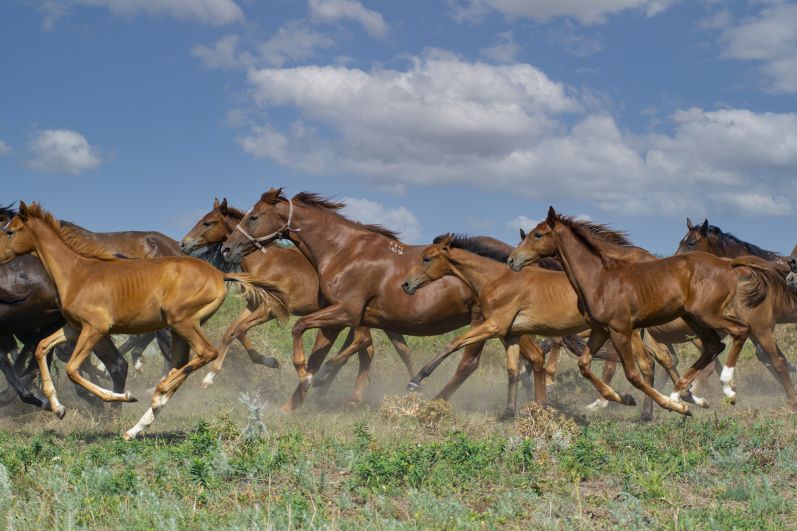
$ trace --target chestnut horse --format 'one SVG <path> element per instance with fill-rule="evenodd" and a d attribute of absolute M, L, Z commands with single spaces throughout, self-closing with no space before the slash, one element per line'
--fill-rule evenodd
<path fill-rule="evenodd" d="M 251 300 L 272 305 L 278 316 L 286 320 L 287 312 L 281 292 L 274 286 L 242 274 L 223 274 L 205 262 L 184 256 L 136 260 L 119 260 L 91 240 L 67 239 L 58 221 L 34 202 L 30 207 L 20 202 L 19 214 L 5 227 L 6 251 L 0 262 L 6 262 L 19 255 L 35 251 L 56 286 L 63 315 L 71 325 L 80 330 L 77 345 L 66 367 L 68 377 L 105 401 L 136 401 L 129 393 L 110 392 L 84 379 L 78 370 L 98 340 L 111 333 L 141 333 L 154 331 L 168 326 L 173 331 L 172 370 L 158 384 L 152 397 L 151 407 L 133 428 L 124 433 L 127 440 L 153 423 L 155 417 L 189 375 L 215 358 L 216 351 L 201 330 L 201 323 L 210 318 L 221 305 L 227 293 L 226 280 L 238 283 Z M 65 411 L 58 401 L 45 359 L 47 351 L 65 339 L 66 330 L 60 330 L 40 343 L 36 352 L 43 383 L 43 390 L 56 414 L 62 418 Z M 95 258 L 83 257 L 77 250 L 93 254 Z M 189 360 L 190 347 L 197 356 Z"/>
<path fill-rule="evenodd" d="M 676 254 L 682 254 L 695 251 L 702 251 L 722 257 L 731 258 L 747 255 L 756 256 L 772 263 L 775 269 L 781 273 L 781 278 L 772 277 L 771 291 L 780 295 L 767 297 L 762 304 L 745 316 L 745 320 L 749 322 L 753 328 L 753 336 L 757 337 L 754 332 L 767 326 L 773 327 L 775 323 L 797 323 L 797 294 L 787 288 L 785 277 L 789 270 L 789 257 L 780 255 L 740 239 L 733 234 L 722 231 L 719 227 L 709 224 L 707 218 L 701 225 L 695 225 L 687 218 L 687 232 L 680 242 Z M 735 383 L 734 378 L 735 366 L 738 358 L 729 356 L 721 369 L 720 376 L 724 391 L 731 399 L 735 399 Z M 760 344 L 756 341 L 756 356 L 779 381 L 779 376 L 769 361 L 769 357 Z M 772 342 L 779 357 L 783 359 L 792 373 L 796 369 L 789 363 L 773 338 Z"/>
<path fill-rule="evenodd" d="M 288 309 L 292 315 L 303 316 L 319 310 L 325 303 L 319 292 L 318 274 L 303 254 L 293 247 L 288 248 L 275 245 L 268 248 L 268 252 L 252 252 L 243 257 L 240 263 L 241 269 L 262 279 L 276 283 L 287 298 Z M 233 265 L 224 260 L 220 252 L 222 244 L 240 222 L 244 215 L 242 211 L 228 206 L 226 198 L 221 201 L 214 200 L 213 209 L 202 217 L 181 241 L 180 247 L 183 252 L 206 260 L 223 271 Z M 219 357 L 210 365 L 210 369 L 203 382 L 204 387 L 210 385 L 221 367 L 230 343 L 236 338 L 242 343 L 252 362 L 272 367 L 279 365 L 273 357 L 265 357 L 259 354 L 247 336 L 248 330 L 273 318 L 267 308 L 257 308 L 253 310 L 246 308 L 228 328 L 223 337 L 219 350 Z M 373 343 L 368 328 L 360 327 L 351 331 L 342 348 L 346 349 L 352 344 L 365 342 L 365 346 L 359 349 L 360 368 L 356 384 L 350 402 L 357 403 L 362 401 L 368 378 L 368 373 L 373 355 Z M 414 375 L 411 354 L 403 336 L 388 331 L 386 333 L 410 375 Z M 327 380 L 327 385 L 333 381 L 331 375 Z"/>
<path fill-rule="evenodd" d="M 349 326 L 364 326 L 413 335 L 438 335 L 481 320 L 477 299 L 470 289 L 458 279 L 446 277 L 416 296 L 410 297 L 400 287 L 401 280 L 419 258 L 424 247 L 407 245 L 399 241 L 396 234 L 379 226 L 361 224 L 347 219 L 338 212 L 344 205 L 303 191 L 289 201 L 278 188 L 265 193 L 241 221 L 240 228 L 228 238 L 222 251 L 230 262 L 239 262 L 251 244 L 266 245 L 282 237 L 290 239 L 318 271 L 320 291 L 329 305 L 297 321 L 293 328 L 293 363 L 300 381 L 295 394 L 283 408 L 290 411 L 301 402 L 323 358 L 314 353 L 308 362 L 303 349 L 302 336 L 310 328 L 339 328 Z M 476 368 L 484 341 L 466 347 L 457 372 L 437 396 L 446 400 Z M 543 354 L 532 340 L 520 346 L 534 362 L 535 380 L 543 378 Z M 536 385 L 535 390 L 536 399 L 544 401 L 545 385 Z"/>
<path fill-rule="evenodd" d="M 620 235 L 604 226 L 576 221 L 571 218 L 557 215 L 550 207 L 547 219 L 536 226 L 509 258 L 514 268 L 544 256 L 559 255 L 569 280 L 579 296 L 579 302 L 593 329 L 586 351 L 579 360 L 579 366 L 607 400 L 622 402 L 622 398 L 587 370 L 591 356 L 607 339 L 611 339 L 619 355 L 627 376 L 631 383 L 650 396 L 662 407 L 685 414 L 690 413 L 679 397 L 697 374 L 725 348 L 715 330 L 723 331 L 733 338 L 732 352 L 740 350 L 750 331 L 749 325 L 729 312 L 740 282 L 750 284 L 743 287 L 745 305 L 756 306 L 765 282 L 762 278 L 762 271 L 770 270 L 767 263 L 754 257 L 738 258 L 730 262 L 706 253 L 693 253 L 653 261 L 634 263 L 613 258 L 603 252 L 604 240 L 618 241 Z M 677 383 L 669 399 L 656 391 L 639 376 L 632 347 L 632 329 L 663 324 L 681 317 L 702 341 L 701 356 Z M 793 388 L 784 381 L 790 404 L 797 403 Z"/>
<path fill-rule="evenodd" d="M 425 378 L 450 354 L 471 343 L 499 337 L 507 347 L 507 365 L 509 385 L 506 416 L 512 416 L 515 409 L 518 365 L 517 350 L 509 348 L 517 343 L 517 336 L 525 334 L 553 336 L 567 336 L 590 329 L 577 307 L 577 297 L 565 274 L 560 271 L 552 271 L 537 267 L 528 267 L 516 274 L 506 264 L 510 253 L 485 252 L 483 246 L 469 238 L 446 235 L 424 249 L 419 262 L 406 276 L 402 286 L 409 295 L 447 275 L 459 278 L 478 295 L 484 322 L 451 341 L 440 355 L 427 364 L 410 383 L 409 388 L 413 389 Z M 680 379 L 669 356 L 665 354 L 665 358 L 660 361 L 667 370 L 674 383 Z M 652 366 L 649 362 L 641 367 L 645 376 L 652 380 Z M 652 403 L 648 398 L 642 417 L 650 419 Z M 602 350 L 602 359 L 618 360 L 616 353 Z M 638 332 L 634 336 L 634 348 L 645 349 Z M 662 351 L 652 349 L 648 354 L 656 354 Z M 633 403 L 633 399 L 629 396 L 626 401 Z"/>

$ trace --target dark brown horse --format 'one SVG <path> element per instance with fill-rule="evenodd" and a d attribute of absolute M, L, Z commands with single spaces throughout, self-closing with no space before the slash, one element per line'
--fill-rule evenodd
<path fill-rule="evenodd" d="M 589 345 L 578 365 L 607 400 L 623 402 L 623 398 L 592 375 L 588 368 L 591 354 L 610 338 L 620 356 L 626 375 L 631 382 L 665 408 L 684 413 L 689 412 L 678 396 L 688 387 L 695 375 L 716 357 L 724 347 L 716 331 L 722 330 L 733 338 L 732 353 L 740 350 L 750 331 L 749 325 L 730 313 L 738 287 L 743 288 L 745 305 L 754 306 L 760 302 L 763 271 L 771 271 L 767 263 L 754 257 L 748 257 L 727 261 L 705 253 L 694 253 L 652 261 L 637 263 L 616 259 L 603 252 L 604 240 L 619 243 L 625 240 L 624 236 L 603 226 L 575 221 L 571 218 L 560 216 L 551 208 L 546 220 L 533 229 L 509 259 L 516 269 L 543 256 L 558 255 L 592 328 Z M 631 347 L 632 329 L 663 324 L 681 317 L 702 341 L 702 355 L 676 385 L 669 399 L 656 391 L 639 374 Z M 786 388 L 790 403 L 794 404 L 797 396 Z"/>
<path fill-rule="evenodd" d="M 458 279 L 447 277 L 412 298 L 399 287 L 404 276 L 419 258 L 424 247 L 402 244 L 393 232 L 379 226 L 361 224 L 347 219 L 338 212 L 344 205 L 304 192 L 288 200 L 278 188 L 264 194 L 240 223 L 241 231 L 237 231 L 228 238 L 222 251 L 229 261 L 238 262 L 252 244 L 266 245 L 281 237 L 290 238 L 318 272 L 320 291 L 329 305 L 297 321 L 293 329 L 293 363 L 300 381 L 294 396 L 284 407 L 288 411 L 300 403 L 322 359 L 314 353 L 308 363 L 301 339 L 305 331 L 312 328 L 340 328 L 350 326 L 364 326 L 413 335 L 438 335 L 468 324 L 478 324 L 481 319 L 476 296 Z M 437 396 L 447 399 L 476 368 L 484 341 L 467 346 L 456 374 Z M 538 356 L 536 370 L 542 371 L 542 356 L 535 352 L 530 355 Z M 534 392 L 544 393 L 544 386 Z"/>
<path fill-rule="evenodd" d="M 788 265 L 788 256 L 781 255 L 740 239 L 733 234 L 723 231 L 718 226 L 710 225 L 706 218 L 700 225 L 695 225 L 687 218 L 687 232 L 680 242 L 676 254 L 682 254 L 694 251 L 702 251 L 722 257 L 733 258 L 749 255 L 764 259 L 784 268 L 784 276 Z"/>
<path fill-rule="evenodd" d="M 243 257 L 240 263 L 241 270 L 278 285 L 286 297 L 291 315 L 303 316 L 317 311 L 326 304 L 319 290 L 318 274 L 302 253 L 294 247 L 284 247 L 273 245 L 265 252 L 252 252 Z M 180 246 L 183 252 L 206 260 L 221 270 L 229 269 L 232 265 L 223 259 L 220 253 L 223 241 L 233 232 L 244 216 L 243 212 L 228 205 L 226 198 L 221 201 L 215 200 L 211 211 L 204 215 L 181 241 Z M 236 338 L 242 343 L 252 362 L 272 367 L 279 365 L 274 358 L 262 356 L 247 337 L 247 332 L 253 327 L 273 319 L 272 313 L 265 307 L 251 309 L 247 308 L 228 328 L 223 337 L 219 350 L 219 357 L 210 365 L 210 369 L 203 382 L 204 386 L 210 385 L 220 369 L 231 342 Z M 349 345 L 365 343 L 359 350 L 360 368 L 355 388 L 350 401 L 354 403 L 362 402 L 368 378 L 368 373 L 373 355 L 373 343 L 368 328 L 351 329 L 343 349 L 354 354 Z M 410 351 L 402 335 L 388 332 L 388 337 L 411 376 L 414 374 Z M 333 380 L 334 374 L 329 374 L 324 384 L 329 385 Z M 335 367 L 340 368 L 345 360 Z M 318 376 L 314 383 L 320 382 Z M 325 333 L 330 336 L 332 330 Z"/>

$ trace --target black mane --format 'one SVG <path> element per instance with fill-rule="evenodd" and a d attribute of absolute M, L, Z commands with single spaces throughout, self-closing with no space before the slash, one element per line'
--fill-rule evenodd
<path fill-rule="evenodd" d="M 456 234 L 451 234 L 451 246 L 455 248 L 463 249 L 481 256 L 505 263 L 509 257 L 512 251 L 512 247 L 498 240 L 488 237 L 472 236 L 461 233 Z M 449 235 L 445 234 L 434 238 L 433 243 L 439 243 L 442 239 Z"/>
<path fill-rule="evenodd" d="M 223 242 L 218 242 L 213 244 L 209 244 L 199 250 L 198 254 L 192 254 L 194 257 L 207 262 L 219 270 L 225 273 L 236 272 L 241 272 L 240 265 L 228 262 L 225 260 L 221 253 L 221 249 L 223 246 Z"/>
<path fill-rule="evenodd" d="M 780 255 L 772 251 L 766 250 L 751 243 L 741 240 L 733 234 L 724 232 L 719 227 L 712 225 L 708 225 L 708 232 L 716 236 L 723 250 L 731 246 L 739 246 L 745 249 L 746 254 L 756 256 L 771 261 L 779 259 Z"/>
<path fill-rule="evenodd" d="M 17 202 L 13 202 L 5 206 L 0 206 L 0 215 L 4 215 L 12 218 L 16 216 L 19 212 L 13 207 Z"/>

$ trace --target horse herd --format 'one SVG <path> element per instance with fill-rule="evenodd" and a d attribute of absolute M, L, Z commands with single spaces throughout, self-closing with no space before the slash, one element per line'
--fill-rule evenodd
<path fill-rule="evenodd" d="M 445 234 L 428 246 L 404 245 L 390 229 L 351 221 L 339 212 L 344 205 L 305 191 L 289 199 L 278 189 L 270 189 L 245 213 L 218 199 L 179 244 L 158 232 L 95 233 L 54 217 L 36 203 L 0 208 L 0 366 L 10 386 L 0 393 L 0 403 L 7 403 L 17 395 L 25 402 L 65 416 L 49 372 L 52 351 L 66 361 L 66 372 L 83 398 L 119 403 L 137 401 L 125 388 L 128 366 L 123 354 L 130 350 L 137 367 L 145 346 L 156 338 L 165 359 L 164 375 L 153 391 L 150 408 L 124 436 L 128 440 L 146 428 L 191 373 L 210 363 L 202 386 L 212 385 L 233 340 L 240 340 L 252 363 L 278 368 L 278 360 L 261 354 L 247 336 L 248 329 L 274 318 L 285 323 L 290 315 L 299 317 L 292 329 L 292 361 L 300 383 L 282 410 L 290 411 L 301 405 L 311 385 L 324 392 L 350 356 L 359 355 L 359 372 L 351 401 L 362 401 L 373 356 L 372 328 L 384 330 L 411 376 L 408 389 L 415 389 L 452 353 L 463 350 L 456 373 L 436 396 L 447 400 L 478 366 L 485 341 L 499 338 L 505 347 L 508 387 L 505 418 L 515 415 L 518 382 L 532 388 L 525 374 L 533 375 L 533 400 L 544 404 L 562 346 L 576 354 L 581 374 L 595 386 L 601 397 L 589 407 L 603 407 L 610 401 L 635 406 L 634 397 L 617 393 L 610 385 L 619 361 L 628 380 L 646 395 L 642 418 L 652 418 L 652 404 L 689 416 L 688 403 L 708 407 L 699 387 L 716 367 L 727 398 L 736 401 L 734 366 L 748 337 L 756 345 L 756 355 L 784 388 L 788 405 L 797 410 L 797 395 L 790 374 L 793 368 L 778 347 L 774 335 L 775 324 L 797 322 L 797 277 L 795 260 L 746 243 L 708 223 L 692 224 L 673 257 L 657 258 L 609 227 L 559 214 L 553 210 L 514 247 L 492 238 Z M 239 286 L 248 306 L 228 327 L 217 350 L 200 328 L 222 305 L 229 285 Z M 449 332 L 468 325 L 468 330 L 450 342 L 441 353 L 416 372 L 404 335 L 430 336 Z M 674 345 L 692 341 L 701 354 L 681 377 Z M 664 367 L 674 386 L 667 396 L 654 387 L 654 362 Z M 94 352 L 112 380 L 112 391 L 96 383 L 105 372 L 84 361 Z M 318 330 L 310 357 L 304 353 L 303 334 L 310 329 Z M 342 331 L 348 330 L 339 354 L 324 361 Z M 593 357 L 606 360 L 601 379 L 590 368 Z M 732 344 L 723 368 L 717 360 L 728 335 Z M 118 350 L 109 334 L 132 334 Z"/>

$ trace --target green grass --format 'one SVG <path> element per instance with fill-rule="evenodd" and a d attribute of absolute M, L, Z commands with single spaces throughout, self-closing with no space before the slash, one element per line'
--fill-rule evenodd
<path fill-rule="evenodd" d="M 197 387 L 202 374 L 192 375 L 143 439 L 125 443 L 118 435 L 141 415 L 146 404 L 127 405 L 115 416 L 86 409 L 63 381 L 58 388 L 69 411 L 63 421 L 23 405 L 0 411 L 0 521 L 4 527 L 18 529 L 49 527 L 154 528 L 476 528 L 495 527 L 534 528 L 780 529 L 797 527 L 797 418 L 777 406 L 784 404 L 781 391 L 753 361 L 741 364 L 738 407 L 722 405 L 718 388 L 710 398 L 716 407 L 687 420 L 658 410 L 653 423 L 637 423 L 638 408 L 613 407 L 585 417 L 581 408 L 595 396 L 575 375 L 573 360 L 563 357 L 564 375 L 551 397 L 553 405 L 578 424 L 574 437 L 535 437 L 517 423 L 496 421 L 504 398 L 505 377 L 499 346 L 491 344 L 480 369 L 452 400 L 457 414 L 430 425 L 408 417 L 396 421 L 378 413 L 382 395 L 399 393 L 408 377 L 380 334 L 367 406 L 351 410 L 342 406 L 353 382 L 354 367 L 345 368 L 328 397 L 312 399 L 294 415 L 281 415 L 275 407 L 290 394 L 296 380 L 289 362 L 290 337 L 286 329 L 269 324 L 253 334 L 255 342 L 284 363 L 279 371 L 252 366 L 236 346 L 213 388 L 203 392 Z M 244 437 L 248 409 L 238 400 L 242 391 L 269 403 L 261 417 L 268 431 L 260 437 Z M 159 360 L 150 356 L 146 374 L 131 376 L 131 386 L 139 396 L 157 379 Z M 438 350 L 447 338 L 411 339 L 416 361 L 421 362 Z M 231 301 L 209 325 L 214 341 L 241 306 Z M 454 362 L 444 364 L 423 389 L 432 395 L 450 375 Z"/>

